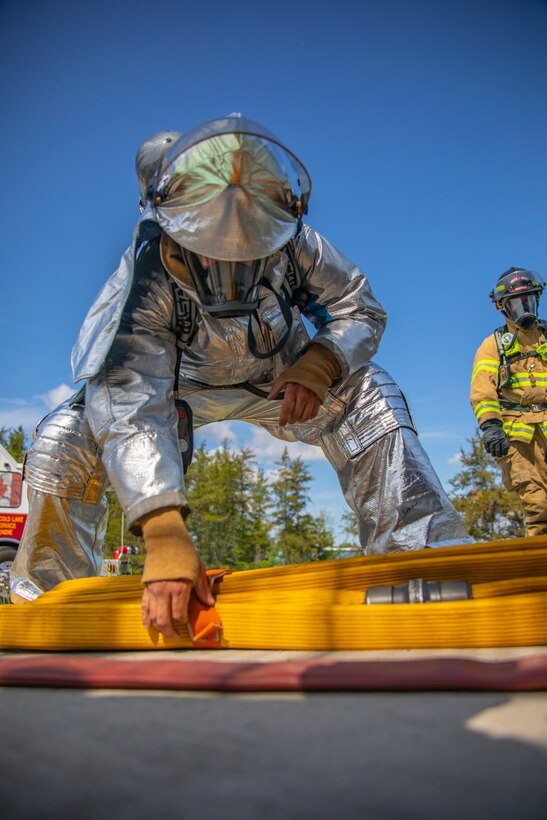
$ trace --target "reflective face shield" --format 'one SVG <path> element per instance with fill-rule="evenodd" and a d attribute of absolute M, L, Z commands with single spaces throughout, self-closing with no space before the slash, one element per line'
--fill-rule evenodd
<path fill-rule="evenodd" d="M 206 122 L 185 133 L 168 152 L 158 173 L 152 204 L 157 221 L 164 231 L 182 247 L 191 252 L 217 260 L 236 262 L 261 259 L 282 248 L 297 232 L 301 217 L 306 211 L 311 188 L 311 181 L 305 167 L 280 141 L 261 125 L 234 115 L 222 119 Z M 239 274 L 233 273 L 236 289 Z"/>
<path fill-rule="evenodd" d="M 532 327 L 536 324 L 538 316 L 538 293 L 532 292 L 509 297 L 503 300 L 501 308 L 505 316 L 511 321 L 523 329 L 528 329 Z"/>
<path fill-rule="evenodd" d="M 182 255 L 185 265 L 191 276 L 203 309 L 211 314 L 221 317 L 239 316 L 251 313 L 258 307 L 258 289 L 265 267 L 266 259 L 243 261 L 220 260 L 193 253 L 183 248 Z"/>

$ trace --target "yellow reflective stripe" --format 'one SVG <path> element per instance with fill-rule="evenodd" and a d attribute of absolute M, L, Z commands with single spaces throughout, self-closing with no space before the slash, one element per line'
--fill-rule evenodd
<path fill-rule="evenodd" d="M 477 404 L 474 408 L 474 413 L 478 421 L 485 413 L 494 413 L 501 417 L 501 412 L 499 402 L 495 401 L 482 401 Z"/>
<path fill-rule="evenodd" d="M 511 421 L 503 423 L 504 432 L 510 437 L 519 437 L 531 441 L 534 435 L 534 426 L 526 424 L 522 422 Z"/>
<path fill-rule="evenodd" d="M 540 373 L 533 372 L 534 381 L 532 383 L 529 372 L 518 372 L 511 374 L 511 383 L 521 386 L 530 386 L 534 384 L 543 386 L 547 386 L 547 373 L 542 372 Z"/>
<path fill-rule="evenodd" d="M 473 381 L 479 372 L 484 371 L 488 372 L 497 373 L 499 365 L 499 360 L 486 360 L 480 360 L 476 365 L 473 371 L 472 377 L 471 381 Z"/>

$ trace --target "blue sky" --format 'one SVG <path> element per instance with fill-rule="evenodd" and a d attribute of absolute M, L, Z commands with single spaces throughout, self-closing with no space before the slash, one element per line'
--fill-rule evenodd
<path fill-rule="evenodd" d="M 307 165 L 314 184 L 308 221 L 365 270 L 390 319 L 377 358 L 405 390 L 423 443 L 445 486 L 458 467 L 455 456 L 476 429 L 467 396 L 474 349 L 500 323 L 487 295 L 499 274 L 512 265 L 528 267 L 547 277 L 547 0 L 424 0 L 260 2 L 248 0 L 189 2 L 33 2 L 2 0 L 0 7 L 0 79 L 4 123 L 1 134 L 3 170 L 0 325 L 4 340 L 0 402 L 0 426 L 24 425 L 27 430 L 66 394 L 71 382 L 69 359 L 71 346 L 90 303 L 129 242 L 138 211 L 133 157 L 142 139 L 160 129 L 184 130 L 203 120 L 238 110 L 279 135 Z M 308 448 L 301 451 L 315 476 L 313 504 L 338 518 L 345 505 L 330 467 Z M 226 435 L 235 445 L 251 444 L 268 470 L 279 455 L 279 445 L 241 424 L 208 428 L 205 439 L 213 447 Z"/>

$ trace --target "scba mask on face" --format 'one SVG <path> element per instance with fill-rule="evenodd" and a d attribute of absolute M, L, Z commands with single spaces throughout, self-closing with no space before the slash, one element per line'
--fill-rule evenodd
<path fill-rule="evenodd" d="M 193 253 L 185 249 L 181 249 L 183 259 L 192 279 L 202 306 L 206 312 L 218 318 L 226 318 L 248 316 L 247 332 L 249 348 L 253 356 L 259 359 L 266 359 L 276 354 L 282 349 L 289 337 L 293 322 L 292 310 L 282 294 L 277 292 L 263 275 L 268 258 L 246 261 L 219 260 Z M 277 301 L 286 325 L 286 332 L 273 348 L 265 350 L 259 348 L 253 329 L 253 321 L 258 322 L 259 291 L 261 287 L 269 291 Z"/>
<path fill-rule="evenodd" d="M 266 259 L 235 261 L 214 259 L 182 249 L 183 259 L 193 281 L 197 293 L 204 310 L 217 317 L 225 318 L 250 314 L 257 309 L 259 302 L 258 293 L 265 267 Z"/>
<path fill-rule="evenodd" d="M 502 311 L 506 318 L 513 322 L 519 327 L 525 330 L 531 328 L 537 323 L 538 315 L 538 293 L 525 293 L 506 298 L 502 304 Z"/>

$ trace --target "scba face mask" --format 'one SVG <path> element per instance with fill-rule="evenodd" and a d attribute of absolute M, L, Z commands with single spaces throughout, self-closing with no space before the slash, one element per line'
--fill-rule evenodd
<path fill-rule="evenodd" d="M 538 293 L 525 293 L 510 297 L 504 300 L 502 304 L 502 312 L 508 319 L 524 330 L 532 328 L 537 323 L 538 317 Z"/>
<path fill-rule="evenodd" d="M 282 349 L 289 337 L 293 322 L 293 318 L 290 306 L 283 296 L 275 290 L 267 279 L 263 277 L 267 258 L 245 261 L 218 260 L 193 253 L 181 248 L 183 260 L 192 279 L 202 306 L 205 311 L 218 318 L 226 318 L 248 316 L 247 332 L 249 348 L 253 356 L 259 359 L 266 359 L 276 354 Z M 269 291 L 277 301 L 286 325 L 286 333 L 272 349 L 260 350 L 253 329 L 253 321 L 258 322 L 259 290 L 262 287 Z"/>
<path fill-rule="evenodd" d="M 225 318 L 250 314 L 257 309 L 259 302 L 258 293 L 267 259 L 241 261 L 221 260 L 194 253 L 182 248 L 183 259 L 192 279 L 203 309 L 214 316 Z"/>

